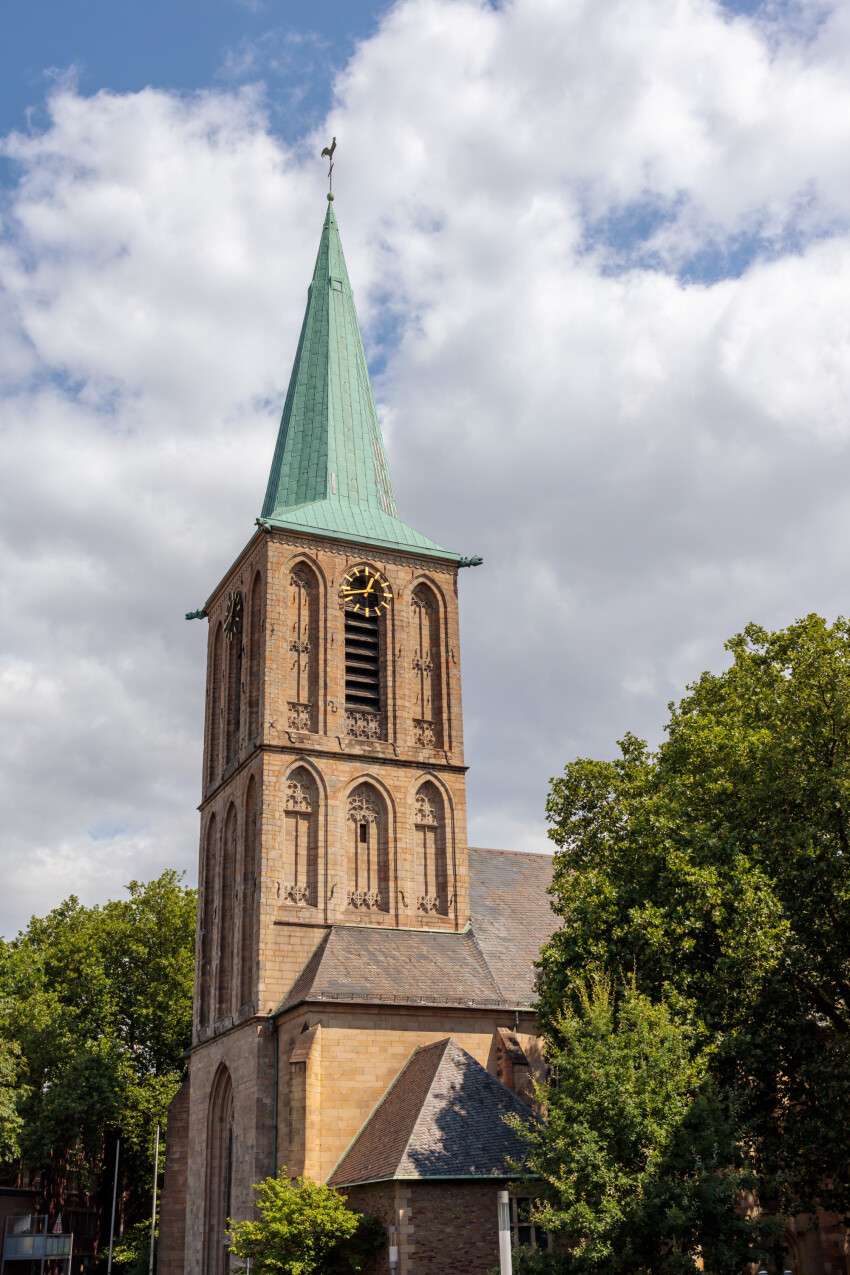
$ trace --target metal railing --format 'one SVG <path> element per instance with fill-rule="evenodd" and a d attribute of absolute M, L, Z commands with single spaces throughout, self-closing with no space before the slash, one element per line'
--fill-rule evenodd
<path fill-rule="evenodd" d="M 47 1215 L 23 1214 L 6 1217 L 2 1253 L 0 1260 L 0 1275 L 5 1271 L 7 1262 L 26 1261 L 40 1261 L 43 1265 L 48 1260 L 59 1260 L 67 1263 L 70 1271 L 73 1248 L 73 1234 L 49 1230 L 49 1219 Z"/>

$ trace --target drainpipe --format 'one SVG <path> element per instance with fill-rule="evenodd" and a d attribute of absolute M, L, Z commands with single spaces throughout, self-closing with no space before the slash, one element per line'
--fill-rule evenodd
<path fill-rule="evenodd" d="M 278 1131 L 278 1109 L 279 1069 L 278 1065 L 279 1059 L 279 1038 L 274 1015 L 269 1017 L 269 1028 L 274 1036 L 274 1064 L 273 1087 L 273 1171 L 272 1176 L 277 1178 L 277 1153 Z"/>

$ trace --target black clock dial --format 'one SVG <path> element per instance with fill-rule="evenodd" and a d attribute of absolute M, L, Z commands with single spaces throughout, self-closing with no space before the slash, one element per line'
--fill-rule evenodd
<path fill-rule="evenodd" d="M 224 633 L 226 638 L 229 642 L 241 629 L 243 613 L 243 602 L 241 592 L 237 592 L 229 596 L 224 623 Z"/>
<path fill-rule="evenodd" d="M 342 586 L 342 597 L 346 608 L 368 617 L 377 616 L 388 610 L 392 597 L 392 590 L 389 584 L 381 574 L 367 567 L 357 567 L 350 570 L 344 578 Z"/>

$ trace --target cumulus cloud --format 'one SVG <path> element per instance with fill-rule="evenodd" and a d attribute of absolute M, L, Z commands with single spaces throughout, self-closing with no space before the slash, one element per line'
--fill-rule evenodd
<path fill-rule="evenodd" d="M 195 871 L 204 670 L 203 627 L 181 619 L 206 596 L 249 535 L 260 504 L 323 212 L 323 172 L 315 157 L 328 132 L 338 135 L 337 212 L 373 367 L 400 511 L 407 521 L 487 565 L 462 575 L 464 691 L 472 843 L 544 849 L 547 778 L 578 752 L 606 755 L 626 728 L 658 738 L 666 702 L 705 667 L 723 664 L 722 640 L 752 618 L 774 626 L 814 608 L 832 616 L 844 606 L 849 368 L 846 296 L 850 274 L 848 12 L 838 4 L 735 15 L 708 0 L 519 0 L 497 7 L 468 0 L 402 0 L 337 78 L 335 104 L 321 132 L 288 146 L 272 131 L 261 87 L 183 97 L 156 91 L 84 98 L 65 84 L 51 97 L 48 128 L 4 141 L 20 175 L 4 206 L 0 255 L 4 449 L 0 527 L 4 551 L 2 701 L 6 931 L 74 889 L 93 899 L 171 863 Z"/>

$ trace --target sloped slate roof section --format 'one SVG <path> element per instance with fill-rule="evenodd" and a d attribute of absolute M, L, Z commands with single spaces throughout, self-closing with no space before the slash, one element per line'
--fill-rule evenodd
<path fill-rule="evenodd" d="M 505 1006 L 505 1001 L 472 933 L 433 933 L 335 925 L 314 954 L 277 1011 L 281 1012 L 303 1000 L 319 1000 L 415 1004 Z"/>
<path fill-rule="evenodd" d="M 506 1001 L 513 1006 L 530 1006 L 536 998 L 536 971 L 533 965 L 538 958 L 540 949 L 560 923 L 551 909 L 547 888 L 552 882 L 553 860 L 551 855 L 473 848 L 468 850 L 471 923 L 479 945 Z"/>
<path fill-rule="evenodd" d="M 509 1161 L 523 1161 L 525 1153 L 524 1139 L 506 1124 L 504 1116 L 515 1115 L 526 1123 L 535 1119 L 527 1107 L 451 1038 L 417 1050 L 394 1082 L 330 1178 L 330 1184 L 336 1186 L 391 1179 L 502 1178 L 511 1174 Z"/>
<path fill-rule="evenodd" d="M 351 1184 L 355 1182 L 387 1180 L 395 1176 L 449 1041 L 444 1040 L 432 1045 L 416 1049 L 389 1088 L 329 1179 L 331 1185 Z"/>

